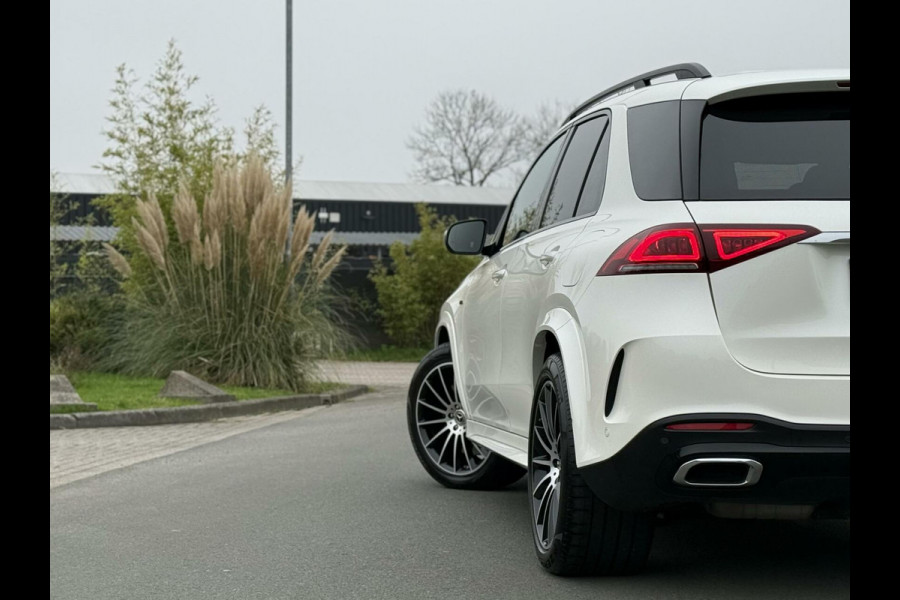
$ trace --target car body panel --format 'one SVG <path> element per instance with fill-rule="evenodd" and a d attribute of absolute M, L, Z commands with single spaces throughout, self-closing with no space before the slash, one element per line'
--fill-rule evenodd
<path fill-rule="evenodd" d="M 587 219 L 580 219 L 540 231 L 503 250 L 497 256 L 503 256 L 502 263 L 508 272 L 502 284 L 502 321 L 500 361 L 500 380 L 496 391 L 508 413 L 508 431 L 527 437 L 534 391 L 534 380 L 531 361 L 536 332 L 549 311 L 553 310 L 554 304 L 551 299 L 561 286 L 558 265 L 565 263 L 570 246 L 587 225 Z M 549 299 L 550 306 L 540 300 Z"/>
<path fill-rule="evenodd" d="M 787 422 L 846 425 L 850 423 L 849 377 L 772 375 L 753 371 L 741 365 L 731 356 L 723 340 L 705 275 L 654 275 L 596 278 L 577 305 L 580 314 L 586 311 L 615 311 L 617 318 L 598 326 L 583 322 L 585 349 L 583 360 L 592 366 L 586 412 L 592 435 L 576 442 L 577 461 L 580 466 L 604 460 L 614 455 L 637 433 L 655 420 L 683 413 L 718 413 L 727 412 L 764 414 Z M 624 360 L 612 410 L 608 416 L 604 415 L 609 371 L 619 350 L 624 350 Z M 659 296 L 660 277 L 667 278 L 665 298 Z M 631 301 L 624 306 L 617 298 L 627 296 Z"/>
<path fill-rule="evenodd" d="M 457 347 L 455 356 L 458 366 L 457 370 L 461 385 L 458 389 L 464 390 L 464 405 L 469 417 L 504 428 L 508 427 L 508 419 L 502 404 L 496 401 L 496 387 L 499 381 L 502 321 L 501 306 L 502 284 L 493 279 L 496 272 L 501 269 L 501 256 L 497 255 L 481 262 L 466 279 L 456 302 L 459 317 L 456 323 Z"/>
<path fill-rule="evenodd" d="M 686 203 L 697 223 L 743 224 L 794 224 L 814 227 L 824 233 L 840 233 L 838 243 L 795 243 L 710 274 L 711 289 L 720 326 L 728 349 L 738 362 L 750 369 L 769 373 L 835 375 L 849 375 L 850 368 L 850 202 L 839 200 L 822 201 L 700 201 Z"/>
<path fill-rule="evenodd" d="M 682 100 L 702 100 L 717 102 L 747 96 L 800 91 L 845 91 L 849 92 L 850 69 L 812 69 L 803 71 L 791 70 L 750 72 L 693 80 L 683 93 Z M 847 86 L 837 87 L 837 82 L 841 82 Z"/>
<path fill-rule="evenodd" d="M 577 465 L 586 468 L 611 460 L 652 424 L 685 414 L 758 414 L 797 427 L 850 427 L 849 330 L 849 244 L 793 244 L 711 273 L 665 273 L 596 276 L 606 259 L 626 240 L 651 226 L 676 223 L 723 224 L 797 224 L 850 238 L 849 201 L 643 201 L 635 194 L 628 148 L 628 108 L 645 104 L 679 99 L 717 101 L 749 95 L 806 90 L 849 90 L 850 70 L 821 71 L 752 73 L 659 84 L 611 97 L 581 113 L 573 122 L 603 109 L 611 113 L 610 146 L 603 200 L 596 214 L 529 233 L 483 261 L 442 308 L 439 326 L 448 330 L 460 389 L 470 420 L 467 436 L 522 466 L 526 464 L 533 387 L 552 338 L 565 364 Z M 624 356 L 611 403 L 607 403 L 611 370 L 620 351 Z M 502 268 L 508 273 L 496 286 L 488 275 Z M 539 259 L 552 250 L 555 256 L 545 269 Z"/>

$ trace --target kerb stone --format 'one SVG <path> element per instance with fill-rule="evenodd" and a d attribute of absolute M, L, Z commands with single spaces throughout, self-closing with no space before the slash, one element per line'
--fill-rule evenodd
<path fill-rule="evenodd" d="M 167 379 L 165 384 L 159 394 L 160 397 L 195 399 L 204 402 L 225 402 L 234 401 L 235 397 L 214 385 L 184 371 L 172 371 Z"/>

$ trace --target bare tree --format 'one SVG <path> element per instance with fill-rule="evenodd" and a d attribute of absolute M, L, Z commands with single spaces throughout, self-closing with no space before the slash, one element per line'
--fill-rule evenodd
<path fill-rule="evenodd" d="M 571 113 L 575 104 L 555 100 L 551 102 L 545 102 L 541 104 L 533 115 L 525 118 L 526 130 L 525 140 L 528 149 L 527 154 L 530 160 L 535 159 L 540 151 L 550 142 L 552 137 L 559 129 L 567 116 Z"/>
<path fill-rule="evenodd" d="M 442 182 L 470 186 L 481 186 L 503 174 L 527 156 L 527 148 L 524 121 L 514 112 L 504 108 L 491 98 L 476 91 L 457 90 L 441 92 L 426 110 L 425 123 L 416 127 L 406 146 L 413 152 L 416 163 L 413 175 L 417 180 L 430 183 Z"/>

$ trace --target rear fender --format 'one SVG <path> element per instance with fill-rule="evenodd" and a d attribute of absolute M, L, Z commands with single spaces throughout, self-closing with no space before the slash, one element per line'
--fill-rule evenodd
<path fill-rule="evenodd" d="M 576 452 L 576 464 L 580 465 L 579 457 L 596 453 L 590 446 L 596 435 L 592 435 L 591 425 L 588 421 L 588 404 L 590 385 L 589 376 L 586 366 L 584 342 L 580 324 L 569 312 L 561 308 L 555 308 L 548 312 L 539 327 L 535 348 L 537 352 L 543 334 L 553 335 L 558 343 L 565 371 L 568 395 L 573 429 L 572 433 Z M 534 372 L 536 378 L 540 370 L 540 365 L 536 365 Z M 543 355 L 541 347 L 541 355 L 536 357 L 536 362 L 540 361 Z M 601 422 L 596 426 L 602 426 Z"/>

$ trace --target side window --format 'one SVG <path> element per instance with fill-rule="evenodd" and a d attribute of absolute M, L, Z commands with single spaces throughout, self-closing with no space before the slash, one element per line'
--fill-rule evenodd
<path fill-rule="evenodd" d="M 682 198 L 680 154 L 680 101 L 676 100 L 635 107 L 628 110 L 627 117 L 629 156 L 635 193 L 643 200 L 669 200 Z"/>
<path fill-rule="evenodd" d="M 608 118 L 602 116 L 578 125 L 565 152 L 550 193 L 541 223 L 542 228 L 573 217 L 587 172 Z"/>
<path fill-rule="evenodd" d="M 561 135 L 549 146 L 534 164 L 520 187 L 512 205 L 502 241 L 504 246 L 535 229 L 535 223 L 543 192 L 550 177 L 566 135 Z"/>
<path fill-rule="evenodd" d="M 576 216 L 593 213 L 599 208 L 604 191 L 606 179 L 611 136 L 610 132 L 611 128 L 607 126 L 603 133 L 603 137 L 593 158 L 588 175 L 583 188 L 576 212 Z"/>

